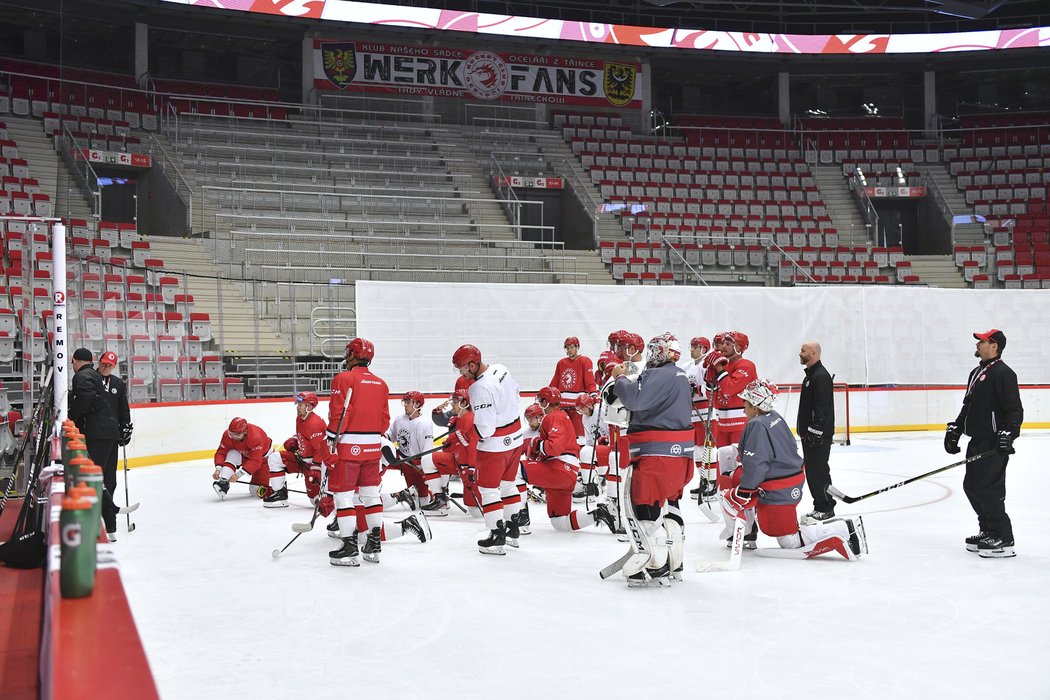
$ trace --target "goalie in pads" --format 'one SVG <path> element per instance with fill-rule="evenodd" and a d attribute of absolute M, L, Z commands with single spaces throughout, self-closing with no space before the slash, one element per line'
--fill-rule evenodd
<path fill-rule="evenodd" d="M 861 518 L 833 518 L 818 524 L 798 526 L 796 508 L 801 499 L 805 478 L 802 458 L 798 454 L 796 443 L 785 420 L 774 408 L 779 389 L 767 380 L 754 380 L 739 394 L 747 420 L 739 445 L 719 448 L 720 468 L 724 475 L 731 471 L 731 487 L 725 495 L 724 507 L 729 515 L 739 517 L 753 513 L 762 532 L 777 539 L 782 550 L 758 550 L 761 555 L 803 559 L 834 552 L 849 560 L 855 560 L 868 550 Z"/>

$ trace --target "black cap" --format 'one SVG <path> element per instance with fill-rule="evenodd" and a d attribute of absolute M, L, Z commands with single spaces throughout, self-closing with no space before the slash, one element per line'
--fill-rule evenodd
<path fill-rule="evenodd" d="M 81 347 L 76 350 L 73 354 L 72 359 L 76 360 L 81 361 L 93 362 L 93 354 L 89 349 Z"/>

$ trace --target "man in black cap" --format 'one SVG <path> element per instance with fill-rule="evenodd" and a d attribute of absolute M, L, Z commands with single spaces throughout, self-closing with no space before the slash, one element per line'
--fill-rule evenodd
<path fill-rule="evenodd" d="M 963 487 L 972 507 L 977 514 L 980 532 L 966 539 L 966 549 L 984 558 L 1002 558 L 1015 556 L 1012 526 L 1005 509 L 1005 474 L 1009 455 L 1014 453 L 1013 441 L 1018 435 L 1024 418 L 1016 373 L 1002 361 L 1001 356 L 1006 344 L 1006 335 L 996 328 L 983 333 L 973 333 L 977 342 L 975 356 L 980 359 L 979 365 L 970 373 L 961 411 L 955 421 L 947 425 L 944 446 L 949 454 L 958 454 L 960 434 L 966 434 L 971 438 L 967 446 L 967 459 L 980 454 L 980 458 L 967 464 Z"/>
<path fill-rule="evenodd" d="M 115 468 L 118 442 L 123 438 L 116 409 L 107 398 L 102 376 L 94 369 L 92 352 L 86 348 L 79 348 L 73 353 L 72 362 L 74 372 L 69 402 L 68 415 L 85 436 L 90 459 L 103 469 L 104 481 L 107 467 L 113 472 L 115 486 Z M 110 541 L 115 541 L 117 508 L 112 499 L 112 489 L 107 486 L 103 493 L 102 516 Z"/>

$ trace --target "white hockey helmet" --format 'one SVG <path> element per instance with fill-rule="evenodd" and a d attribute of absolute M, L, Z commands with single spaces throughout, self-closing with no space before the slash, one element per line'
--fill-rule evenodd
<path fill-rule="evenodd" d="M 755 407 L 760 411 L 764 413 L 768 413 L 774 410 L 779 391 L 778 387 L 768 379 L 759 379 L 751 382 L 738 396 Z"/>
<path fill-rule="evenodd" d="M 681 356 L 681 349 L 678 339 L 671 332 L 666 332 L 649 340 L 647 348 L 647 367 L 654 367 L 660 366 L 669 362 L 677 362 Z"/>

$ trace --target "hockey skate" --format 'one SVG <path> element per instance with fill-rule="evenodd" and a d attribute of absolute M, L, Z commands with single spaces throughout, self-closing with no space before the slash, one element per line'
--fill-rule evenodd
<path fill-rule="evenodd" d="M 513 516 L 518 518 L 518 530 L 524 535 L 528 535 L 532 534 L 532 519 L 528 513 L 528 498 L 522 505 L 522 509 L 518 511 L 518 514 Z"/>
<path fill-rule="evenodd" d="M 345 566 L 356 567 L 360 566 L 360 562 L 358 558 L 359 552 L 356 531 L 350 537 L 342 538 L 343 545 L 341 548 L 329 552 L 330 563 L 335 566 Z"/>
<path fill-rule="evenodd" d="M 514 548 L 519 548 L 520 528 L 517 519 L 517 513 L 509 520 L 504 523 L 506 544 Z"/>
<path fill-rule="evenodd" d="M 815 510 L 803 516 L 800 520 L 800 525 L 814 525 L 835 518 L 835 515 L 833 511 L 823 511 Z"/>
<path fill-rule="evenodd" d="M 616 518 L 610 510 L 608 505 L 604 503 L 598 503 L 596 507 L 590 514 L 596 522 L 605 526 L 613 532 L 615 532 L 617 527 Z"/>
<path fill-rule="evenodd" d="M 213 488 L 215 492 L 221 500 L 224 500 L 226 495 L 228 494 L 230 485 L 228 480 L 221 478 L 213 482 Z"/>
<path fill-rule="evenodd" d="M 279 490 L 273 491 L 270 495 L 263 499 L 263 506 L 266 508 L 281 508 L 288 507 L 288 492 L 286 487 L 281 487 Z"/>
<path fill-rule="evenodd" d="M 373 527 L 369 532 L 365 543 L 362 550 L 364 560 L 371 563 L 379 564 L 379 555 L 381 551 L 381 547 L 382 531 L 380 527 Z"/>
<path fill-rule="evenodd" d="M 506 544 L 505 525 L 501 519 L 497 524 L 496 528 L 490 531 L 486 537 L 478 541 L 479 551 L 484 554 L 505 555 L 504 545 Z"/>
<path fill-rule="evenodd" d="M 626 577 L 628 588 L 644 588 L 667 587 L 671 586 L 673 581 L 672 573 L 667 562 L 664 565 L 656 569 L 650 569 L 648 568 Z"/>
<path fill-rule="evenodd" d="M 748 550 L 757 550 L 757 523 L 753 523 L 750 532 L 744 536 L 743 549 Z M 733 537 L 726 538 L 726 549 L 732 549 L 733 545 Z"/>
<path fill-rule="evenodd" d="M 432 533 L 425 516 L 420 512 L 411 515 L 407 518 L 397 523 L 402 526 L 402 534 L 411 534 L 418 538 L 422 544 L 432 539 Z"/>
<path fill-rule="evenodd" d="M 406 509 L 413 512 L 419 510 L 419 502 L 414 490 L 410 487 L 408 487 L 392 494 L 398 503 L 405 506 Z"/>
<path fill-rule="evenodd" d="M 967 551 L 977 553 L 979 550 L 979 542 L 989 536 L 987 532 L 981 531 L 976 535 L 965 538 L 965 542 Z"/>
<path fill-rule="evenodd" d="M 338 519 L 334 518 L 333 520 L 326 528 L 328 536 L 337 539 L 341 538 L 339 525 L 338 523 Z"/>
<path fill-rule="evenodd" d="M 982 558 L 1008 558 L 1016 556 L 1013 539 L 1007 540 L 997 535 L 987 535 L 978 542 L 978 555 Z"/>
<path fill-rule="evenodd" d="M 427 515 L 431 517 L 446 517 L 449 512 L 448 495 L 443 491 L 434 494 L 432 500 L 421 507 L 421 510 Z"/>

